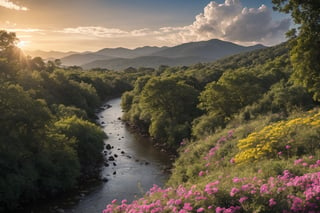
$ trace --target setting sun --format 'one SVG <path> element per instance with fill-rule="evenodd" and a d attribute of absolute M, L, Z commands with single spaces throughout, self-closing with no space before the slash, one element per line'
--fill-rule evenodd
<path fill-rule="evenodd" d="M 16 45 L 18 48 L 23 49 L 27 46 L 28 42 L 26 41 L 20 40 L 22 41 L 19 41 Z"/>

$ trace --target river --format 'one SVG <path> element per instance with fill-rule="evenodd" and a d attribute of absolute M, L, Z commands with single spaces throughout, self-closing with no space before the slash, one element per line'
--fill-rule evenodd
<path fill-rule="evenodd" d="M 101 112 L 97 114 L 99 123 L 108 137 L 104 142 L 105 144 L 103 152 L 108 155 L 105 155 L 106 160 L 101 170 L 101 176 L 105 181 L 94 182 L 81 187 L 81 192 L 77 190 L 48 201 L 36 203 L 20 212 L 35 213 L 42 213 L 46 212 L 59 213 L 101 213 L 105 206 L 110 203 L 114 199 L 121 200 L 125 199 L 129 202 L 133 200 L 141 197 L 155 184 L 162 187 L 169 177 L 169 173 L 164 171 L 172 165 L 168 154 L 160 151 L 154 147 L 149 139 L 134 132 L 127 127 L 124 122 L 119 119 L 123 114 L 120 106 L 121 98 L 116 98 L 107 102 L 104 106 L 108 105 L 112 107 L 105 107 Z M 111 149 L 105 149 L 108 144 L 113 148 Z M 112 156 L 114 161 L 107 160 Z"/>
<path fill-rule="evenodd" d="M 107 102 L 111 107 L 105 109 L 98 114 L 100 124 L 109 138 L 105 140 L 105 144 L 114 147 L 110 150 L 104 150 L 107 154 L 106 159 L 113 155 L 114 161 L 108 161 L 106 165 L 102 168 L 101 176 L 107 179 L 107 182 L 103 182 L 90 192 L 81 198 L 77 204 L 64 212 L 71 213 L 101 213 L 105 206 L 114 199 L 120 200 L 125 199 L 131 201 L 142 196 L 150 188 L 155 184 L 162 186 L 168 178 L 168 173 L 164 172 L 164 168 L 169 167 L 171 163 L 168 154 L 161 152 L 154 147 L 149 139 L 131 131 L 126 126 L 120 119 L 122 115 L 122 111 L 120 105 L 121 98 L 116 98 Z"/>

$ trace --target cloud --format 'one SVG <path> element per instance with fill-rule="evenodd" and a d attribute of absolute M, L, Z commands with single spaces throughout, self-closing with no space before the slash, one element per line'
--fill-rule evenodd
<path fill-rule="evenodd" d="M 189 25 L 175 27 L 169 26 L 156 29 L 145 28 L 130 30 L 124 30 L 116 28 L 110 28 L 99 26 L 82 26 L 71 28 L 66 28 L 55 32 L 65 35 L 70 34 L 74 34 L 75 38 L 79 38 L 89 40 L 117 39 L 117 42 L 126 40 L 135 39 L 154 41 L 154 43 L 161 43 L 165 45 L 174 45 L 194 41 L 208 40 L 215 38 L 233 42 L 244 45 L 250 45 L 260 43 L 267 45 L 273 45 L 281 42 L 285 40 L 285 32 L 289 30 L 290 23 L 290 19 L 284 19 L 277 21 L 273 21 L 271 11 L 267 6 L 262 5 L 258 8 L 251 8 L 243 7 L 239 0 L 225 0 L 224 4 L 219 4 L 212 0 L 204 9 L 204 11 L 196 16 L 194 22 Z"/>
<path fill-rule="evenodd" d="M 61 31 L 56 31 L 58 32 L 68 34 L 77 34 L 89 36 L 102 37 L 107 37 L 105 38 L 116 36 L 122 36 L 128 34 L 128 32 L 115 28 L 106 28 L 98 26 L 79 26 L 81 27 L 71 28 L 66 28 Z"/>
<path fill-rule="evenodd" d="M 171 34 L 158 38 L 163 40 L 167 40 L 171 42 L 185 41 L 206 40 L 216 38 L 244 44 L 247 43 L 260 43 L 270 44 L 279 43 L 280 40 L 284 40 L 284 33 L 288 31 L 290 24 L 290 20 L 288 19 L 277 21 L 272 20 L 271 10 L 264 5 L 262 5 L 258 8 L 248 8 L 242 6 L 239 0 L 225 0 L 224 4 L 219 4 L 214 1 L 210 2 L 204 9 L 204 12 L 196 16 L 194 21 L 191 25 L 180 28 L 178 32 L 174 35 Z M 175 28 L 162 28 L 168 30 L 174 32 Z"/>
<path fill-rule="evenodd" d="M 41 32 L 44 30 L 33 28 L 19 28 L 21 29 L 17 28 L 15 28 L 9 29 L 11 28 L 6 28 L 5 30 L 10 32 L 23 33 L 30 33 Z"/>
<path fill-rule="evenodd" d="M 3 7 L 8 8 L 6 9 L 11 9 L 21 11 L 25 11 L 30 10 L 26 7 L 20 6 L 8 0 L 0 0 L 0 6 Z"/>
<path fill-rule="evenodd" d="M 62 30 L 55 32 L 66 34 L 74 34 L 81 35 L 87 37 L 109 38 L 114 38 L 133 37 L 140 37 L 157 34 L 158 33 L 157 31 L 153 31 L 147 28 L 131 30 L 131 31 L 122 30 L 117 28 L 108 28 L 100 26 L 78 26 L 80 27 L 70 28 L 66 28 Z"/>

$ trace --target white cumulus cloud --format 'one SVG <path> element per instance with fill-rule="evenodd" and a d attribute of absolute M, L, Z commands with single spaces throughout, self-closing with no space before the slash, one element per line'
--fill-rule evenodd
<path fill-rule="evenodd" d="M 21 11 L 25 11 L 30 10 L 26 7 L 22 6 L 20 6 L 16 4 L 11 1 L 7 0 L 0 0 L 0 6 L 3 7 L 8 8 L 6 9 L 11 9 Z"/>
<path fill-rule="evenodd" d="M 162 40 L 167 40 L 172 43 L 181 41 L 188 42 L 186 41 L 205 40 L 215 38 L 244 44 L 247 43 L 255 43 L 274 44 L 285 38 L 284 33 L 288 31 L 290 24 L 290 19 L 283 19 L 279 21 L 273 21 L 271 11 L 266 5 L 262 5 L 258 8 L 251 8 L 243 7 L 239 0 L 225 0 L 224 4 L 219 4 L 214 1 L 210 2 L 204 9 L 203 13 L 198 14 L 195 18 L 195 21 L 190 25 L 176 29 L 172 28 L 162 28 L 168 31 L 174 32 L 178 30 L 175 34 L 170 34 L 158 37 Z"/>

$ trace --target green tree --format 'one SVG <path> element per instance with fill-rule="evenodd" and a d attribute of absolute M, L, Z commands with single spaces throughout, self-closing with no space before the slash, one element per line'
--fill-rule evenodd
<path fill-rule="evenodd" d="M 16 77 L 18 70 L 22 68 L 26 63 L 26 59 L 20 49 L 15 46 L 15 45 L 18 40 L 16 37 L 15 33 L 9 33 L 5 31 L 1 30 L 0 31 L 0 78 L 13 81 Z"/>
<path fill-rule="evenodd" d="M 294 21 L 298 26 L 298 34 L 295 38 L 296 29 L 291 30 L 288 35 L 292 37 L 290 44 L 291 44 L 290 58 L 293 66 L 294 71 L 292 78 L 296 84 L 301 85 L 307 89 L 313 95 L 313 99 L 320 102 L 320 47 L 320 2 L 312 0 L 300 1 L 302 0 L 272 0 L 275 10 L 286 13 L 290 13 Z"/>
<path fill-rule="evenodd" d="M 56 122 L 53 127 L 57 133 L 65 135 L 68 139 L 75 139 L 74 148 L 80 161 L 80 164 L 83 172 L 93 169 L 94 166 L 96 166 L 96 163 L 100 161 L 102 156 L 101 152 L 103 148 L 103 140 L 106 136 L 104 132 L 99 127 L 88 121 L 83 120 L 73 116 L 74 117 L 64 118 Z"/>
<path fill-rule="evenodd" d="M 80 164 L 74 145 L 76 142 L 75 138 L 69 138 L 65 135 L 56 133 L 49 128 L 43 140 L 45 140 L 42 147 L 40 152 L 35 156 L 34 162 L 36 166 L 38 175 L 36 183 L 37 190 L 40 195 L 54 195 L 60 192 L 74 187 L 80 174 Z"/>
<path fill-rule="evenodd" d="M 196 89 L 182 82 L 178 82 L 173 78 L 164 78 L 154 77 L 149 80 L 142 91 L 140 101 L 140 107 L 144 114 L 150 116 L 151 124 L 149 128 L 149 134 L 157 139 L 174 147 L 183 139 L 190 136 L 190 131 L 191 122 L 199 113 L 196 107 L 198 101 L 197 100 L 199 93 Z"/>
<path fill-rule="evenodd" d="M 35 57 L 31 59 L 30 62 L 30 68 L 33 70 L 40 71 L 45 70 L 46 63 L 45 65 L 45 63 L 41 57 Z"/>
<path fill-rule="evenodd" d="M 11 47 L 13 47 L 18 40 L 16 37 L 16 34 L 11 32 L 12 33 L 5 32 L 7 31 L 0 30 L 0 51 L 3 51 Z"/>
<path fill-rule="evenodd" d="M 240 109 L 253 102 L 262 95 L 264 91 L 262 87 L 262 82 L 256 75 L 253 71 L 245 69 L 239 69 L 235 71 L 228 71 L 224 73 L 218 82 L 213 82 L 208 84 L 205 89 L 200 96 L 200 102 L 199 107 L 204 110 L 208 112 L 213 112 L 216 114 L 223 115 L 227 118 L 233 114 L 239 111 Z"/>
<path fill-rule="evenodd" d="M 51 116 L 50 112 L 43 100 L 33 100 L 29 93 L 23 90 L 20 86 L 6 83 L 0 84 L 0 172 L 0 212 L 2 207 L 7 208 L 13 208 L 18 204 L 18 200 L 34 198 L 37 194 L 37 182 L 39 175 L 36 164 L 38 154 L 42 152 L 45 141 L 45 129 L 46 123 L 50 121 Z"/>

